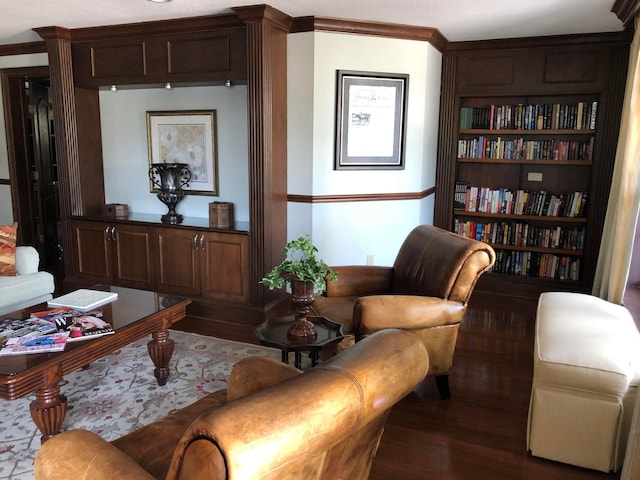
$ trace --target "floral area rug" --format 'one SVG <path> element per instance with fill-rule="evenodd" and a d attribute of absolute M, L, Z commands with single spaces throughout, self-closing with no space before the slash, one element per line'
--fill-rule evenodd
<path fill-rule="evenodd" d="M 170 365 L 171 373 L 166 385 L 160 388 L 153 374 L 154 367 L 145 347 L 150 338 L 142 339 L 95 362 L 83 369 L 65 376 L 61 385 L 61 393 L 67 396 L 68 408 L 62 430 L 81 428 L 93 431 L 110 441 L 165 416 L 173 410 L 189 405 L 206 394 L 225 388 L 228 377 L 234 364 L 246 357 L 257 355 L 280 360 L 280 350 L 172 330 L 170 336 L 175 342 L 175 348 Z M 29 410 L 29 405 L 36 395 L 32 395 L 13 401 L 0 400 L 0 479 L 23 480 L 33 480 L 33 462 L 41 443 L 40 438 L 41 434 L 32 421 Z"/>

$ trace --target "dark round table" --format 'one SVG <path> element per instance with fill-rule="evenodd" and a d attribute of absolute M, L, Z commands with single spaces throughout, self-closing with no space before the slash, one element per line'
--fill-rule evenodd
<path fill-rule="evenodd" d="M 343 339 L 342 325 L 331 321 L 324 317 L 318 317 L 306 316 L 315 325 L 318 335 L 312 339 L 293 339 L 287 336 L 288 329 L 297 319 L 296 314 L 292 314 L 268 319 L 254 329 L 262 345 L 281 349 L 283 363 L 289 363 L 289 353 L 294 352 L 295 359 L 294 363 L 295 367 L 301 369 L 301 352 L 308 351 L 312 362 L 312 366 L 316 366 L 318 362 L 318 354 L 321 349 L 338 342 Z"/>

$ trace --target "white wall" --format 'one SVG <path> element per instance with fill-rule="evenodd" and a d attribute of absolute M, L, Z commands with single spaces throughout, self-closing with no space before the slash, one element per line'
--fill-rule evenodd
<path fill-rule="evenodd" d="M 37 54 L 20 55 L 0 57 L 0 69 L 42 66 L 48 65 L 48 57 L 46 53 Z M 4 107 L 1 89 L 0 92 L 0 179 L 9 179 L 8 151 L 7 149 L 6 128 L 4 118 Z M 0 185 L 0 225 L 5 225 L 13 221 L 13 217 L 11 195 L 11 189 L 9 185 Z"/>
<path fill-rule="evenodd" d="M 123 203 L 128 205 L 131 212 L 140 213 L 165 214 L 168 208 L 149 189 L 148 171 L 149 165 L 147 141 L 146 111 L 196 110 L 216 110 L 217 123 L 219 196 L 187 195 L 177 208 L 178 212 L 186 216 L 208 218 L 208 204 L 213 201 L 233 201 L 236 221 L 249 221 L 248 162 L 247 92 L 246 86 L 237 85 L 229 88 L 221 86 L 183 87 L 167 90 L 163 88 L 119 89 L 116 93 L 106 90 L 99 93 L 101 119 L 105 197 L 106 203 Z"/>
<path fill-rule="evenodd" d="M 288 194 L 315 195 L 335 195 L 421 192 L 435 185 L 437 139 L 442 54 L 427 42 L 321 32 L 307 32 L 288 35 Z M 334 170 L 336 83 L 337 70 L 349 70 L 409 74 L 405 166 L 404 170 Z M 288 239 L 309 233 L 324 259 L 330 264 L 365 264 L 368 255 L 373 255 L 375 264 L 391 265 L 402 242 L 410 230 L 418 224 L 433 224 L 434 200 L 432 195 L 423 200 L 298 204 L 289 202 L 288 219 Z"/>

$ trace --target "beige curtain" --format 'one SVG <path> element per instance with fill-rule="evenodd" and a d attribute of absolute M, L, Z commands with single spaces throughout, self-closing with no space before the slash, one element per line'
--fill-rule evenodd
<path fill-rule="evenodd" d="M 631 48 L 622 117 L 610 195 L 604 226 L 602 240 L 596 270 L 593 289 L 593 295 L 621 305 L 628 277 L 636 225 L 640 204 L 640 60 L 639 56 L 640 42 L 639 22 L 636 16 L 635 23 L 635 33 Z"/>

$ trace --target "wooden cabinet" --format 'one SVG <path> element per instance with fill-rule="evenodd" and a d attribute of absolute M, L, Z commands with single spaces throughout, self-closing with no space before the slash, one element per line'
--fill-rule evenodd
<path fill-rule="evenodd" d="M 119 285 L 185 295 L 195 298 L 226 301 L 237 303 L 247 302 L 249 298 L 249 245 L 247 233 L 242 231 L 223 232 L 180 226 L 160 226 L 147 221 L 139 223 L 123 220 L 111 222 L 98 219 L 93 220 L 76 218 L 73 222 L 77 260 L 77 276 L 85 281 Z"/>
<path fill-rule="evenodd" d="M 154 272 L 153 259 L 155 255 L 155 249 L 152 234 L 149 230 L 135 225 L 117 224 L 104 222 L 76 221 L 74 225 L 75 240 L 77 257 L 77 274 L 83 279 L 98 283 L 115 284 L 133 288 L 148 289 L 154 289 Z"/>
<path fill-rule="evenodd" d="M 605 215 L 616 147 L 628 51 L 628 36 L 605 34 L 533 39 L 516 39 L 502 42 L 488 41 L 451 44 L 444 56 L 435 219 L 435 225 L 490 243 L 496 251 L 497 261 L 492 273 L 481 278 L 476 289 L 515 296 L 534 297 L 547 290 L 589 291 L 592 285 Z"/>
<path fill-rule="evenodd" d="M 75 85 L 82 87 L 97 87 L 114 84 L 119 85 L 150 84 L 172 82 L 176 83 L 231 80 L 238 81 L 246 81 L 246 34 L 244 26 L 219 30 L 169 34 L 161 36 L 149 35 L 104 40 L 88 40 L 74 43 L 72 48 Z"/>

